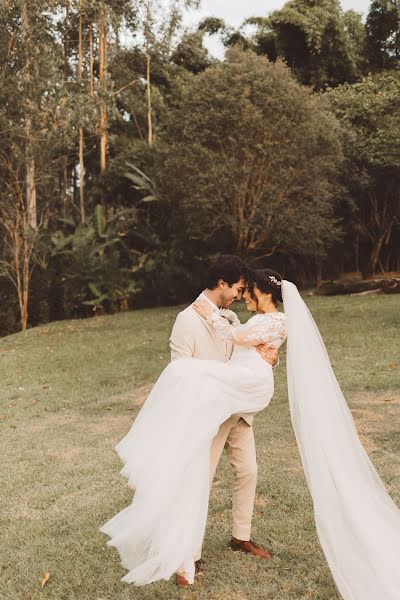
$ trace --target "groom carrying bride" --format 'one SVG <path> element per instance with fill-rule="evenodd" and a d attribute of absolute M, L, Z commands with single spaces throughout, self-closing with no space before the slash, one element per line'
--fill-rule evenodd
<path fill-rule="evenodd" d="M 254 441 L 249 416 L 265 409 L 272 400 L 274 389 L 273 367 L 255 349 L 262 343 L 272 343 L 277 349 L 287 340 L 286 364 L 290 415 L 306 479 L 311 495 L 318 538 L 339 592 L 344 600 L 399 600 L 400 511 L 388 493 L 359 439 L 352 415 L 334 373 L 323 339 L 308 307 L 295 284 L 268 269 L 254 270 L 247 276 L 245 267 L 227 258 L 227 271 L 211 266 L 205 290 L 192 306 L 178 316 L 171 340 L 173 360 L 165 367 L 128 432 L 115 448 L 124 465 L 121 473 L 135 492 L 132 503 L 105 523 L 99 530 L 110 537 L 107 545 L 115 547 L 127 572 L 121 581 L 141 586 L 165 579 L 178 572 L 177 584 L 195 583 L 195 559 L 199 557 L 207 519 L 210 482 L 210 453 L 212 457 L 212 476 L 224 444 L 235 471 L 234 510 L 232 548 L 268 558 L 269 554 L 249 539 L 256 479 Z M 243 293 L 247 310 L 255 314 L 242 325 L 227 307 Z M 207 326 L 212 325 L 219 336 L 214 343 L 206 341 L 214 335 Z M 202 353 L 206 344 L 212 359 Z M 276 309 L 283 300 L 285 313 Z M 230 348 L 228 342 L 235 343 L 230 359 Z M 191 311 L 198 313 L 206 323 L 193 315 Z"/>
<path fill-rule="evenodd" d="M 232 550 L 246 552 L 263 559 L 269 559 L 271 554 L 250 539 L 252 514 L 253 514 L 257 477 L 257 466 L 252 414 L 238 414 L 232 416 L 222 423 L 212 443 L 210 457 L 210 485 L 213 480 L 216 468 L 225 447 L 234 475 L 233 495 L 232 536 L 230 543 Z M 190 305 L 177 316 L 170 338 L 171 360 L 192 357 L 204 360 L 215 360 L 226 362 L 230 359 L 233 349 L 233 342 L 221 339 L 213 326 Z M 205 276 L 205 289 L 198 298 L 208 302 L 214 311 L 219 313 L 235 325 L 241 324 L 236 314 L 228 309 L 233 302 L 241 299 L 247 282 L 248 270 L 244 262 L 235 256 L 223 255 L 210 265 Z M 275 367 L 278 362 L 278 353 L 273 345 L 265 344 L 256 348 L 266 362 Z M 182 569 L 176 573 L 176 582 L 178 586 L 183 587 L 189 584 Z M 194 557 L 197 573 L 201 556 L 201 546 Z"/>

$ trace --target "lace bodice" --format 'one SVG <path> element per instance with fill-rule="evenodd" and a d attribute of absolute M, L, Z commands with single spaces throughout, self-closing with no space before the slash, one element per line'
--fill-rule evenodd
<path fill-rule="evenodd" d="M 252 317 L 244 324 L 239 324 L 238 320 L 231 324 L 227 318 L 215 311 L 207 320 L 211 323 L 222 339 L 226 340 L 230 340 L 236 345 L 252 348 L 260 344 L 268 343 L 273 344 L 277 349 L 285 340 L 287 335 L 286 316 L 283 312 L 277 312 L 258 314 Z"/>

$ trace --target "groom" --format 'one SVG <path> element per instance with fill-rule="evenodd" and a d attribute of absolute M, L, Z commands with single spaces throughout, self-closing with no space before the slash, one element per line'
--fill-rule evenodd
<path fill-rule="evenodd" d="M 269 552 L 253 542 L 250 538 L 252 516 L 253 512 L 257 478 L 257 467 L 254 434 L 252 426 L 253 415 L 243 414 L 232 416 L 222 424 L 212 443 L 210 458 L 210 483 L 213 480 L 216 468 L 225 446 L 228 458 L 234 472 L 233 502 L 233 525 L 230 546 L 233 550 L 240 550 L 265 559 L 272 557 Z M 225 362 L 229 360 L 233 350 L 233 344 L 229 341 L 224 341 L 219 338 L 215 329 L 194 310 L 191 305 L 178 314 L 170 338 L 171 360 L 187 357 Z M 201 299 L 208 301 L 215 311 L 228 308 L 236 300 L 240 300 L 247 282 L 248 270 L 245 264 L 238 257 L 223 255 L 209 266 L 205 276 L 205 290 L 200 294 Z M 263 358 L 274 367 L 278 361 L 278 353 L 273 346 L 265 345 L 257 348 Z M 180 588 L 189 584 L 182 572 L 177 572 L 176 581 Z M 194 558 L 197 572 L 201 551 L 201 547 Z M 239 321 L 235 315 L 237 326 Z"/>

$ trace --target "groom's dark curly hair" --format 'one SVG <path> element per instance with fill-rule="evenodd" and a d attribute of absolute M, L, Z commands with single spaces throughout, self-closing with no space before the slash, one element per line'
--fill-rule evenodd
<path fill-rule="evenodd" d="M 204 278 L 204 286 L 208 289 L 215 289 L 217 286 L 219 281 L 222 280 L 227 283 L 230 287 L 242 278 L 247 282 L 249 271 L 248 267 L 240 258 L 233 255 L 221 255 L 211 263 L 206 272 Z"/>

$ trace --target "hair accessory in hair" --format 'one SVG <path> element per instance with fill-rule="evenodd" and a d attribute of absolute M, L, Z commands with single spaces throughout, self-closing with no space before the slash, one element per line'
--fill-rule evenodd
<path fill-rule="evenodd" d="M 281 286 L 282 286 L 282 281 L 276 280 L 278 279 L 274 276 L 270 276 L 272 275 L 268 276 L 270 280 L 274 282 L 276 285 Z"/>

